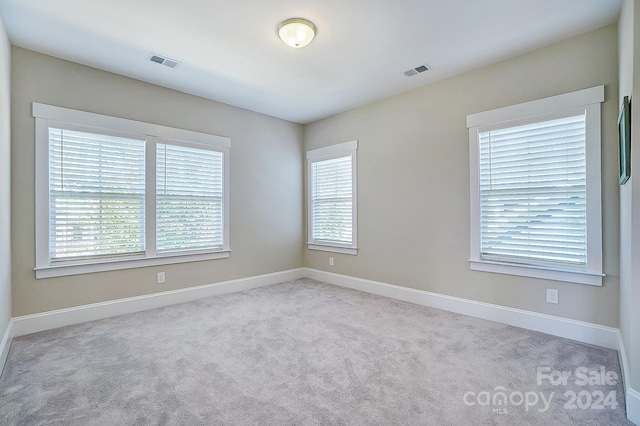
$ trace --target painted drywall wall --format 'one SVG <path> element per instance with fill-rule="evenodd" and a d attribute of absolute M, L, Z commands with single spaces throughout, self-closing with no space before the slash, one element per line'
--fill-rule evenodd
<path fill-rule="evenodd" d="M 10 75 L 11 67 L 10 62 L 11 48 L 2 17 L 0 14 L 0 341 L 4 335 L 12 315 L 11 304 L 11 180 L 10 158 L 11 150 L 10 142 L 11 138 L 10 129 Z"/>
<path fill-rule="evenodd" d="M 300 125 L 174 91 L 20 48 L 12 48 L 13 191 L 13 317 L 68 307 L 251 276 L 302 267 L 303 247 L 302 129 Z M 31 114 L 31 102 L 37 102 L 229 137 L 232 142 L 230 157 L 230 227 L 231 257 L 226 259 L 36 280 L 34 270 L 34 120 Z M 159 270 L 166 272 L 166 284 L 156 284 L 156 274 Z M 160 67 L 158 72 L 168 72 Z"/>
<path fill-rule="evenodd" d="M 318 269 L 480 301 L 617 327 L 619 311 L 619 204 L 617 178 L 617 27 L 613 25 L 520 56 L 403 94 L 361 107 L 305 126 L 305 149 L 311 149 L 355 139 L 359 139 L 358 162 L 358 239 L 359 251 L 357 256 L 305 250 L 305 266 Z M 469 267 L 469 154 L 466 115 L 590 87 L 605 84 L 602 127 L 604 269 L 607 275 L 601 287 L 472 271 Z M 559 289 L 559 305 L 549 304 L 545 302 L 547 288 Z M 329 266 L 328 256 L 335 257 L 335 266 Z"/>
<path fill-rule="evenodd" d="M 629 382 L 627 386 L 637 390 L 640 389 L 640 312 L 637 307 L 640 296 L 640 176 L 636 166 L 640 164 L 640 137 L 635 129 L 640 129 L 640 109 L 632 107 L 632 139 L 631 156 L 632 171 L 630 179 L 620 187 L 620 327 L 625 349 Z M 619 99 L 619 106 L 624 96 L 630 96 L 632 100 L 640 99 L 640 77 L 634 77 L 640 73 L 640 9 L 633 0 L 626 0 L 623 4 L 619 22 Z"/>
<path fill-rule="evenodd" d="M 620 187 L 620 331 L 624 342 L 630 341 L 631 333 L 631 327 L 627 320 L 630 316 L 632 302 L 629 298 L 625 298 L 631 287 L 631 275 L 632 263 L 631 252 L 632 248 L 631 227 L 632 223 L 631 210 L 631 189 L 633 181 L 631 178 L 626 184 Z M 634 21 L 633 16 L 634 10 L 632 1 L 624 1 L 618 25 L 619 45 L 619 104 L 624 96 L 631 96 L 633 89 L 633 41 Z M 627 359 L 629 359 L 629 353 L 630 347 L 625 346 Z"/>

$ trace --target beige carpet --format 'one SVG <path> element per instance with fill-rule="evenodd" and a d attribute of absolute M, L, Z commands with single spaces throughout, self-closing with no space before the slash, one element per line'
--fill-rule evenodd
<path fill-rule="evenodd" d="M 627 425 L 618 359 L 614 351 L 491 322 L 396 301 L 305 279 L 54 330 L 14 339 L 0 385 L 0 424 L 5 425 L 397 425 Z M 571 373 L 563 385 L 560 372 Z M 583 385 L 582 376 L 592 379 Z"/>

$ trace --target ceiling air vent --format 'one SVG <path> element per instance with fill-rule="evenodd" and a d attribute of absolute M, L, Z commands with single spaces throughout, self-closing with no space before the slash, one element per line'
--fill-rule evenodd
<path fill-rule="evenodd" d="M 425 64 L 406 71 L 403 73 L 407 76 L 412 76 L 417 74 L 422 73 L 431 69 L 428 65 Z"/>
<path fill-rule="evenodd" d="M 160 56 L 155 54 L 151 54 L 149 58 L 150 61 L 153 62 L 172 68 L 176 68 L 180 63 L 180 62 Z"/>

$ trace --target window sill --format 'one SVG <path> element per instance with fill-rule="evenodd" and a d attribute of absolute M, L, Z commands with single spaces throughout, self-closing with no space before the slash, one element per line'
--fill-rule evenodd
<path fill-rule="evenodd" d="M 588 272 L 546 268 L 526 265 L 519 265 L 503 263 L 498 262 L 470 260 L 470 270 L 521 276 L 559 281 L 568 282 L 598 286 L 602 286 L 602 280 L 605 274 L 592 273 Z"/>
<path fill-rule="evenodd" d="M 310 250 L 314 250 L 332 252 L 351 255 L 357 255 L 358 248 L 336 246 L 328 245 L 313 243 L 307 243 L 307 248 Z"/>
<path fill-rule="evenodd" d="M 70 264 L 64 265 L 35 268 L 36 279 L 48 278 L 73 275 L 119 270 L 162 265 L 219 259 L 230 257 L 230 250 L 216 252 L 185 255 L 158 256 L 151 258 L 145 258 L 114 260 L 98 263 Z"/>

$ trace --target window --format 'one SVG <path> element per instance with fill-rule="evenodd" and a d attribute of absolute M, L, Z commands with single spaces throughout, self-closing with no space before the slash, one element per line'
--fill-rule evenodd
<path fill-rule="evenodd" d="M 357 171 L 356 153 L 357 149 L 357 140 L 313 150 L 307 152 L 308 174 L 308 249 L 321 250 L 356 255 L 357 251 L 357 187 L 356 183 Z"/>
<path fill-rule="evenodd" d="M 604 90 L 602 86 L 505 108 L 471 115 L 467 118 L 470 131 L 471 191 L 471 269 L 596 285 L 602 284 L 602 254 L 600 160 L 600 103 L 604 98 Z"/>
<path fill-rule="evenodd" d="M 33 112 L 36 123 L 36 277 L 40 278 L 154 265 L 229 257 L 228 225 L 228 158 L 230 142 L 227 138 L 34 103 Z"/>
<path fill-rule="evenodd" d="M 72 260 L 79 261 L 120 256 L 135 256 L 144 253 L 145 241 L 144 231 L 145 195 L 145 140 L 111 136 L 61 128 L 57 127 L 48 128 L 49 152 L 49 208 L 50 212 L 49 247 L 51 265 L 62 264 Z"/>
<path fill-rule="evenodd" d="M 224 246 L 223 219 L 223 185 L 224 154 L 220 152 L 157 142 L 156 203 L 156 248 L 158 253 L 170 253 L 187 252 L 195 250 L 222 250 Z"/>

